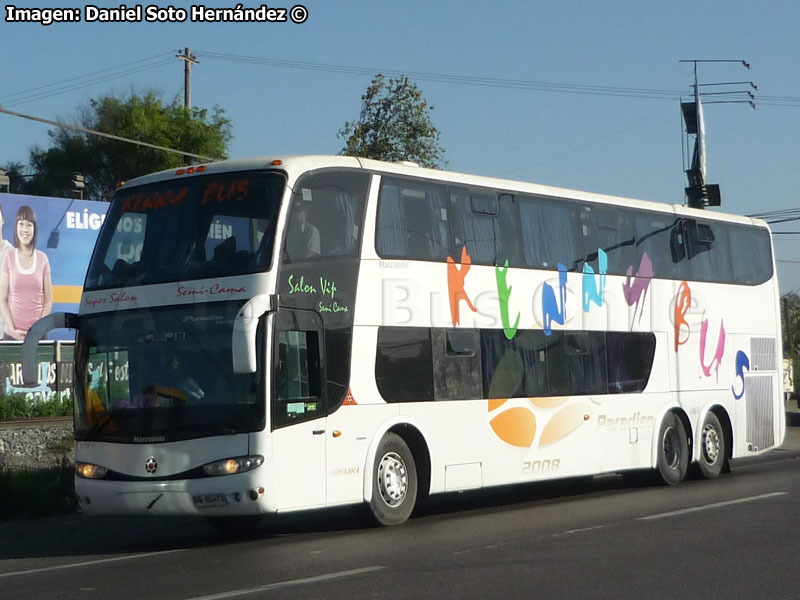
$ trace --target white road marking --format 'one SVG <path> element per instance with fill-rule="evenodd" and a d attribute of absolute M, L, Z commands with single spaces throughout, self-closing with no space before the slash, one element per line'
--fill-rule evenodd
<path fill-rule="evenodd" d="M 726 506 L 749 502 L 769 498 L 780 496 L 787 494 L 788 492 L 783 491 L 736 499 L 704 505 L 668 512 L 661 513 L 638 518 L 637 520 L 651 520 L 663 518 L 705 510 Z"/>
<path fill-rule="evenodd" d="M 181 550 L 171 550 L 167 551 L 163 551 L 137 554 L 111 558 L 101 559 L 76 563 L 72 563 L 13 572 L 0 573 L 0 578 L 31 574 L 36 574 L 51 571 L 83 567 L 106 563 L 115 562 L 145 557 L 163 555 L 183 551 Z"/>
<path fill-rule="evenodd" d="M 597 530 L 605 528 L 612 527 L 619 525 L 619 522 L 613 522 L 611 523 L 603 524 L 581 528 L 578 528 L 550 535 L 552 538 L 580 533 Z"/>
<path fill-rule="evenodd" d="M 297 586 L 343 578 L 385 569 L 387 567 L 381 566 L 372 566 L 362 568 L 338 572 L 268 584 L 251 588 L 236 590 L 198 597 L 188 598 L 185 600 L 223 600 L 236 597 L 293 586 Z"/>

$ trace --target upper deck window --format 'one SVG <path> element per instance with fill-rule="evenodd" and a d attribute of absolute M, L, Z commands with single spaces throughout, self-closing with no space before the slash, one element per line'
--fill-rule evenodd
<path fill-rule="evenodd" d="M 276 219 L 285 180 L 279 173 L 236 172 L 223 174 L 171 180 L 122 190 L 115 196 L 90 264 L 85 288 L 96 289 L 244 274 L 267 270 L 271 264 Z"/>
<path fill-rule="evenodd" d="M 419 181 L 400 179 L 384 178 L 382 182 L 376 229 L 377 237 L 377 249 L 379 256 L 386 258 L 400 258 L 416 260 L 445 261 L 447 256 L 452 255 L 446 200 L 447 195 L 445 186 Z"/>

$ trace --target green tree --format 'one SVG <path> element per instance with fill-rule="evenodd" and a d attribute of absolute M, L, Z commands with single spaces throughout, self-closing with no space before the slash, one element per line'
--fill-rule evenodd
<path fill-rule="evenodd" d="M 362 97 L 362 107 L 358 121 L 345 123 L 344 127 L 337 135 L 345 140 L 345 145 L 340 154 L 390 161 L 410 160 L 427 167 L 442 167 L 444 150 L 440 143 L 440 133 L 432 122 L 430 113 L 433 109 L 423 97 L 419 89 L 407 76 L 386 80 L 384 75 L 378 73 Z"/>
<path fill-rule="evenodd" d="M 182 155 L 67 129 L 61 128 L 48 132 L 52 139 L 52 146 L 46 150 L 36 147 L 31 150 L 29 162 L 33 175 L 27 176 L 19 191 L 26 193 L 51 196 L 70 195 L 74 173 L 81 173 L 85 179 L 85 199 L 109 200 L 119 183 L 152 172 L 181 166 L 186 161 Z M 92 100 L 81 110 L 77 124 L 85 128 L 139 141 L 215 158 L 226 158 L 228 144 L 231 138 L 231 125 L 221 108 L 215 106 L 210 115 L 208 110 L 196 107 L 186 110 L 177 98 L 170 104 L 164 104 L 156 93 L 148 92 L 141 95 L 133 94 L 124 99 L 109 95 Z"/>
<path fill-rule="evenodd" d="M 781 296 L 781 308 L 783 347 L 783 357 L 792 359 L 794 367 L 794 384 L 796 391 L 798 388 L 798 379 L 800 379 L 800 297 L 794 292 L 790 292 Z"/>

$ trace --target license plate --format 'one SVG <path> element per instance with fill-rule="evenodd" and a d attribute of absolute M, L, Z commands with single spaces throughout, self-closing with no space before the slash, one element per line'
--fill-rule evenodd
<path fill-rule="evenodd" d="M 228 504 L 226 494 L 207 494 L 203 495 L 193 495 L 193 501 L 196 507 L 200 508 L 224 506 Z"/>

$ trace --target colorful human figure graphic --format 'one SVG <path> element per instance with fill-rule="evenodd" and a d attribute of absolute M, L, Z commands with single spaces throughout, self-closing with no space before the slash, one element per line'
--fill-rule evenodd
<path fill-rule="evenodd" d="M 633 265 L 629 266 L 626 271 L 626 279 L 623 283 L 623 291 L 626 303 L 629 307 L 634 306 L 634 318 L 631 323 L 631 329 L 636 319 L 636 313 L 639 313 L 638 319 L 640 322 L 644 311 L 644 301 L 646 297 L 649 286 L 654 274 L 652 263 L 645 250 L 642 255 L 635 277 L 633 277 Z"/>
<path fill-rule="evenodd" d="M 476 312 L 477 310 L 464 290 L 465 278 L 471 267 L 471 258 L 468 253 L 465 245 L 462 249 L 461 262 L 461 268 L 456 264 L 453 258 L 447 256 L 447 270 L 448 290 L 452 322 L 454 327 L 458 326 L 460 321 L 459 310 L 459 305 L 461 301 L 465 301 L 468 307 L 472 312 Z"/>
<path fill-rule="evenodd" d="M 505 335 L 508 340 L 513 339 L 516 334 L 520 319 L 520 315 L 518 312 L 513 328 L 510 324 L 509 311 L 509 303 L 512 287 L 508 285 L 506 280 L 508 271 L 508 260 L 506 260 L 503 270 L 499 267 L 495 266 L 496 279 L 499 299 L 501 318 Z"/>
<path fill-rule="evenodd" d="M 686 281 L 681 281 L 675 301 L 673 317 L 674 329 L 674 351 L 678 353 L 678 346 L 686 343 L 689 339 L 690 329 L 686 316 L 691 306 L 692 299 L 691 296 L 691 289 Z M 681 332 L 685 329 L 685 337 L 681 340 Z"/>
<path fill-rule="evenodd" d="M 566 321 L 567 273 L 567 269 L 565 265 L 559 262 L 558 264 L 559 280 L 559 286 L 558 300 L 552 286 L 547 283 L 543 285 L 542 301 L 543 315 L 543 327 L 545 335 L 551 335 L 553 322 L 563 325 Z"/>
<path fill-rule="evenodd" d="M 724 353 L 726 333 L 724 327 L 724 321 L 721 320 L 719 334 L 715 351 L 710 363 L 706 364 L 704 359 L 705 355 L 707 336 L 708 322 L 704 314 L 701 324 L 700 355 L 700 360 L 702 372 L 706 377 L 710 377 L 712 372 L 714 372 L 718 382 L 719 378 L 719 370 Z"/>
<path fill-rule="evenodd" d="M 608 258 L 606 252 L 598 247 L 598 275 L 596 276 L 593 267 L 586 263 L 583 266 L 583 283 L 582 288 L 583 308 L 584 312 L 588 312 L 593 301 L 598 307 L 602 307 L 606 283 L 606 275 L 608 271 Z"/>
<path fill-rule="evenodd" d="M 731 388 L 734 398 L 737 400 L 742 398 L 745 392 L 745 383 L 744 372 L 745 370 L 750 371 L 750 361 L 745 351 L 739 350 L 736 355 L 735 362 L 735 379 L 734 384 Z M 736 382 L 741 382 L 741 391 L 737 393 L 736 388 Z"/>

